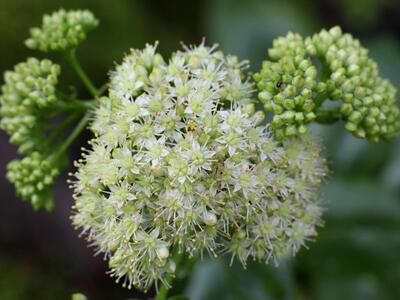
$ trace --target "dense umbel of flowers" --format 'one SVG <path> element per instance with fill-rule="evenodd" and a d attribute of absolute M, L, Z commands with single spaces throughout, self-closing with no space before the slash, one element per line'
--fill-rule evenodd
<path fill-rule="evenodd" d="M 253 88 L 241 71 L 247 64 L 203 45 L 176 52 L 167 64 L 151 45 L 142 51 L 133 50 L 112 74 L 109 98 L 103 98 L 94 120 L 92 129 L 97 136 L 91 142 L 92 147 L 77 164 L 76 180 L 73 184 L 75 202 L 73 220 L 74 225 L 82 230 L 92 244 L 109 259 L 110 273 L 118 281 L 123 279 L 123 286 L 148 289 L 153 282 L 165 282 L 168 275 L 174 273 L 176 267 L 173 257 L 175 252 L 190 257 L 208 252 L 213 256 L 223 253 L 229 253 L 245 265 L 248 258 L 274 263 L 283 255 L 296 252 L 306 241 L 316 234 L 315 228 L 320 222 L 321 213 L 317 190 L 326 171 L 324 159 L 320 157 L 321 146 L 307 136 L 286 142 L 276 142 L 265 126 L 256 126 L 264 117 L 254 113 L 249 99 Z"/>
<path fill-rule="evenodd" d="M 45 116 L 40 112 L 56 103 L 56 87 L 60 71 L 60 67 L 48 60 L 39 60 L 35 58 L 29 58 L 26 62 L 20 63 L 15 66 L 14 70 L 5 72 L 4 80 L 5 84 L 1 87 L 2 94 L 0 97 L 0 127 L 10 135 L 10 142 L 18 146 L 21 153 L 28 153 L 44 144 L 42 122 Z"/>
<path fill-rule="evenodd" d="M 55 178 L 59 172 L 57 168 L 53 167 L 53 164 L 49 158 L 43 157 L 39 152 L 33 152 L 31 155 L 26 157 L 21 160 L 15 160 L 10 162 L 7 167 L 7 179 L 14 184 L 18 195 L 23 199 L 29 201 L 35 209 L 44 208 L 51 210 L 54 204 L 53 202 L 52 187 Z"/>
<path fill-rule="evenodd" d="M 93 13 L 87 10 L 66 11 L 62 9 L 49 15 L 43 16 L 42 28 L 32 28 L 30 32 L 32 36 L 24 42 L 30 48 L 46 52 L 53 51 L 63 51 L 75 48 L 86 39 L 87 33 L 98 26 L 98 20 L 94 17 Z"/>
<path fill-rule="evenodd" d="M 396 102 L 396 90 L 390 82 L 380 77 L 377 64 L 368 55 L 368 51 L 360 45 L 360 42 L 349 34 L 343 34 L 339 27 L 334 27 L 328 31 L 323 30 L 319 33 L 304 39 L 298 34 L 290 33 L 286 36 L 274 40 L 273 48 L 269 49 L 269 55 L 272 61 L 264 61 L 261 72 L 254 76 L 258 82 L 259 98 L 265 105 L 265 110 L 274 112 L 272 127 L 279 138 L 305 132 L 307 123 L 318 119 L 319 115 L 323 116 L 325 110 L 320 106 L 325 99 L 342 101 L 338 108 L 336 114 L 346 122 L 346 129 L 356 137 L 363 138 L 376 142 L 381 138 L 390 138 L 396 135 L 400 128 L 400 112 Z M 314 56 L 320 60 L 320 75 L 313 60 Z"/>

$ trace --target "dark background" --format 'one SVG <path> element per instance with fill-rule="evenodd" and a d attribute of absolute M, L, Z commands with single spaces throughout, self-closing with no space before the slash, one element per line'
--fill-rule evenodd
<path fill-rule="evenodd" d="M 362 43 L 370 49 L 370 55 L 379 62 L 383 76 L 390 78 L 397 87 L 400 83 L 400 0 L 319 0 L 268 1 L 254 0 L 238 1 L 218 0 L 198 1 L 70 0 L 0 0 L 0 73 L 29 56 L 44 57 L 41 53 L 29 51 L 22 45 L 30 27 L 40 25 L 42 14 L 61 8 L 89 8 L 101 20 L 101 26 L 89 36 L 88 41 L 79 48 L 78 56 L 93 80 L 99 85 L 107 80 L 107 72 L 132 47 L 142 48 L 146 42 L 160 41 L 159 51 L 166 56 L 180 47 L 179 42 L 198 43 L 206 36 L 208 45 L 217 41 L 223 50 L 251 60 L 253 70 L 257 70 L 274 38 L 291 30 L 306 35 L 337 24 L 361 39 Z M 227 299 L 343 299 L 400 299 L 400 139 L 373 145 L 361 140 L 356 140 L 344 131 L 342 123 L 328 128 L 315 126 L 315 131 L 322 135 L 327 145 L 326 153 L 333 173 L 323 188 L 326 210 L 325 223 L 316 242 L 308 244 L 309 250 L 303 249 L 295 259 L 278 268 L 253 264 L 245 271 L 239 266 L 228 267 L 226 262 L 211 262 L 207 260 L 196 265 L 190 277 L 175 286 L 175 292 L 185 292 L 192 300 Z M 54 213 L 34 212 L 30 206 L 15 197 L 13 188 L 4 178 L 6 162 L 16 157 L 16 148 L 8 144 L 8 137 L 0 131 L 0 300 L 25 300 L 68 299 L 73 291 L 85 292 L 93 300 L 120 300 L 143 295 L 123 289 L 105 274 L 106 264 L 101 257 L 92 258 L 92 251 L 73 229 L 69 219 L 72 201 L 64 173 L 56 184 L 56 208 Z M 83 97 L 88 96 L 70 70 L 66 68 L 62 71 L 64 85 L 77 84 Z M 90 135 L 86 133 L 70 150 L 71 159 L 79 158 L 79 148 Z M 54 61 L 62 62 L 61 56 L 49 55 Z"/>

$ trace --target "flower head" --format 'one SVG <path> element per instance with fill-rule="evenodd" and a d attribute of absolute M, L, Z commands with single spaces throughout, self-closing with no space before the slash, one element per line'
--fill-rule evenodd
<path fill-rule="evenodd" d="M 63 51 L 75 48 L 86 39 L 87 33 L 97 27 L 99 22 L 89 10 L 78 10 L 66 11 L 61 9 L 49 15 L 44 15 L 41 28 L 32 28 L 30 32 L 31 37 L 27 39 L 25 43 L 27 47 L 45 52 L 56 51 Z"/>
<path fill-rule="evenodd" d="M 365 138 L 376 143 L 381 138 L 389 139 L 395 136 L 400 129 L 400 110 L 397 104 L 396 89 L 389 81 L 380 77 L 377 63 L 368 57 L 368 50 L 362 47 L 359 41 L 348 34 L 343 34 L 339 27 L 333 27 L 329 31 L 325 30 L 304 39 L 298 34 L 288 33 L 287 37 L 281 37 L 275 40 L 273 46 L 269 51 L 269 55 L 272 61 L 264 61 L 262 69 L 255 77 L 258 83 L 260 101 L 264 103 L 265 110 L 274 112 L 272 126 L 277 137 L 281 138 L 305 132 L 307 123 L 315 120 L 322 121 L 324 110 L 321 105 L 324 100 L 341 101 L 336 107 L 336 117 L 343 119 L 346 123 L 345 128 L 358 138 Z M 319 58 L 319 65 L 314 63 Z"/>
<path fill-rule="evenodd" d="M 176 266 L 171 254 L 176 251 L 191 257 L 207 252 L 215 256 L 227 252 L 245 264 L 249 257 L 267 262 L 271 260 L 275 262 L 283 255 L 296 252 L 309 238 L 315 235 L 315 228 L 320 222 L 320 210 L 317 190 L 326 172 L 324 159 L 320 157 L 321 146 L 308 137 L 298 138 L 286 143 L 276 141 L 265 126 L 258 126 L 263 117 L 253 112 L 251 98 L 253 87 L 243 71 L 246 64 L 202 44 L 195 47 L 184 47 L 184 51 L 176 51 L 167 63 L 156 51 L 155 46 L 148 45 L 144 50 L 133 50 L 112 74 L 108 99 L 102 99 L 92 126 L 96 137 L 91 143 L 92 147 L 79 164 L 74 185 L 75 211 L 72 222 L 85 233 L 89 241 L 108 257 L 112 275 L 129 287 L 148 289 L 154 281 L 166 282 L 166 275 L 174 273 Z"/>

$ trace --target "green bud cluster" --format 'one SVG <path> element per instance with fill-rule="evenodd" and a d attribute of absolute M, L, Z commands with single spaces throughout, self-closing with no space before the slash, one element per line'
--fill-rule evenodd
<path fill-rule="evenodd" d="M 310 60 L 301 55 L 296 56 L 286 56 L 281 60 L 279 64 L 268 61 L 265 61 L 261 72 L 255 75 L 256 80 L 258 80 L 258 87 L 261 91 L 259 94 L 259 99 L 264 105 L 265 111 L 272 111 L 275 115 L 271 123 L 271 125 L 274 130 L 276 137 L 283 138 L 286 136 L 293 136 L 299 133 L 303 134 L 307 131 L 305 124 L 315 120 L 316 116 L 314 112 L 315 106 L 314 102 L 312 98 L 317 89 L 317 70 Z M 263 81 L 262 78 L 269 78 Z"/>
<path fill-rule="evenodd" d="M 271 126 L 277 138 L 281 139 L 287 136 L 294 136 L 300 134 L 304 134 L 307 130 L 306 124 L 310 123 L 316 119 L 315 109 L 316 105 L 314 99 L 315 94 L 324 90 L 325 86 L 318 82 L 318 75 L 317 68 L 306 54 L 307 50 L 303 38 L 298 34 L 290 33 L 285 37 L 281 37 L 274 40 L 273 48 L 269 50 L 269 55 L 273 61 L 264 61 L 260 72 L 254 75 L 259 91 L 259 99 L 264 105 L 265 111 L 271 111 L 274 115 Z"/>
<path fill-rule="evenodd" d="M 20 63 L 15 66 L 13 71 L 6 71 L 4 78 L 5 84 L 1 87 L 0 104 L 0 127 L 10 135 L 10 142 L 18 146 L 19 153 L 26 156 L 21 160 L 16 160 L 9 163 L 7 169 L 7 177 L 15 186 L 17 194 L 24 200 L 30 202 L 35 209 L 44 208 L 50 211 L 53 207 L 53 202 L 51 188 L 54 179 L 57 175 L 61 162 L 57 159 L 49 160 L 49 153 L 54 152 L 53 141 L 49 137 L 48 126 L 52 118 L 62 111 L 65 104 L 57 95 L 56 88 L 61 67 L 47 59 L 41 60 L 30 58 L 25 62 Z"/>
<path fill-rule="evenodd" d="M 56 87 L 60 70 L 59 66 L 46 59 L 41 61 L 35 58 L 30 58 L 26 61 L 16 65 L 13 71 L 6 71 L 4 78 L 5 84 L 1 87 L 2 94 L 0 97 L 0 117 L 1 115 L 0 127 L 10 135 L 10 142 L 19 146 L 19 152 L 25 154 L 39 148 L 44 139 L 42 130 L 43 116 L 42 110 L 47 108 L 56 103 Z"/>
<path fill-rule="evenodd" d="M 264 61 L 260 72 L 254 75 L 259 91 L 259 100 L 263 103 L 266 111 L 272 111 L 274 115 L 271 126 L 278 138 L 304 133 L 306 129 L 305 125 L 313 121 L 323 122 L 326 114 L 322 105 L 324 100 L 340 101 L 340 105 L 335 107 L 335 117 L 343 119 L 346 123 L 346 129 L 358 138 L 364 138 L 377 143 L 381 137 L 387 139 L 394 137 L 400 129 L 400 111 L 396 101 L 396 89 L 389 81 L 380 77 L 377 63 L 368 57 L 368 50 L 362 47 L 359 41 L 348 34 L 343 34 L 339 27 L 333 27 L 329 31 L 323 30 L 311 37 L 303 38 L 298 34 L 290 33 L 286 36 L 274 40 L 273 46 L 269 51 L 269 56 L 272 61 Z"/>
<path fill-rule="evenodd" d="M 60 169 L 64 167 L 64 155 L 68 146 L 84 127 L 88 119 L 88 115 L 83 118 L 76 128 L 64 142 L 58 144 L 66 128 L 85 111 L 89 109 L 90 105 L 63 93 L 57 89 L 58 79 L 61 70 L 59 65 L 53 63 L 48 59 L 39 60 L 35 58 L 30 58 L 25 62 L 17 64 L 12 71 L 6 71 L 4 77 L 4 84 L 1 88 L 0 103 L 0 128 L 10 135 L 10 142 L 18 146 L 18 152 L 26 157 L 19 161 L 14 161 L 9 164 L 7 178 L 15 185 L 17 194 L 25 200 L 30 201 L 35 209 L 43 207 L 50 211 L 53 205 L 51 186 Z M 31 36 L 25 42 L 28 47 L 46 52 L 51 51 L 64 51 L 68 60 L 84 82 L 91 90 L 92 94 L 96 94 L 95 88 L 77 62 L 73 50 L 85 39 L 88 32 L 97 26 L 98 22 L 90 11 L 66 11 L 61 9 L 50 15 L 44 15 L 41 28 L 31 28 Z M 64 118 L 59 115 L 64 112 L 71 113 Z M 60 116 L 60 121 L 54 118 Z"/>
<path fill-rule="evenodd" d="M 29 201 L 36 210 L 43 207 L 49 211 L 53 209 L 53 197 L 51 188 L 55 178 L 59 172 L 53 165 L 53 164 L 49 158 L 45 157 L 38 152 L 33 152 L 31 155 L 26 157 L 21 160 L 15 160 L 10 162 L 7 167 L 7 179 L 15 185 L 17 193 L 24 201 Z"/>
<path fill-rule="evenodd" d="M 94 16 L 92 12 L 85 10 L 66 11 L 62 9 L 50 15 L 44 15 L 41 28 L 32 28 L 30 32 L 31 37 L 25 41 L 26 46 L 32 49 L 36 49 L 44 52 L 57 51 L 63 51 L 75 48 L 86 39 L 87 33 L 98 26 L 98 21 Z"/>

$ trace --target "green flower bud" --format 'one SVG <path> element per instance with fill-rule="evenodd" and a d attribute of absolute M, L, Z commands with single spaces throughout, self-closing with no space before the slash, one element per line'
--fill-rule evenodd
<path fill-rule="evenodd" d="M 15 66 L 13 71 L 6 71 L 4 75 L 4 84 L 1 89 L 2 95 L 0 95 L 0 127 L 10 135 L 10 142 L 19 146 L 20 153 L 27 153 L 31 151 L 40 149 L 45 139 L 43 135 L 41 127 L 46 117 L 40 112 L 56 104 L 57 99 L 55 92 L 58 76 L 60 72 L 60 67 L 48 60 L 39 60 L 35 58 L 29 58 L 26 62 L 20 63 Z"/>
<path fill-rule="evenodd" d="M 35 49 L 45 52 L 56 51 L 64 51 L 75 48 L 86 39 L 87 33 L 97 27 L 99 22 L 89 10 L 78 10 L 66 11 L 62 9 L 49 15 L 44 15 L 42 22 L 42 26 L 39 28 L 32 28 L 30 31 L 30 37 L 24 42 L 28 48 Z"/>
<path fill-rule="evenodd" d="M 19 196 L 24 200 L 30 202 L 35 209 L 45 208 L 46 210 L 51 211 L 54 205 L 52 190 L 51 190 L 55 177 L 57 177 L 59 173 L 58 169 L 53 164 L 49 158 L 44 157 L 36 151 L 29 156 L 26 157 L 21 160 L 15 160 L 10 162 L 7 167 L 7 179 L 14 184 L 18 196 Z"/>
<path fill-rule="evenodd" d="M 259 98 L 265 103 L 265 110 L 273 112 L 276 118 L 287 110 L 293 110 L 304 113 L 309 112 L 316 114 L 322 103 L 326 99 L 343 102 L 338 109 L 342 119 L 347 123 L 345 128 L 358 138 L 364 138 L 375 142 L 382 138 L 388 139 L 393 137 L 400 131 L 400 115 L 396 95 L 397 91 L 390 82 L 380 77 L 378 66 L 368 55 L 368 51 L 361 46 L 360 42 L 349 34 L 343 34 L 338 26 L 325 30 L 304 39 L 298 34 L 288 33 L 286 37 L 277 38 L 273 43 L 273 48 L 269 50 L 269 55 L 272 61 L 264 61 L 260 72 L 254 76 L 259 92 Z M 284 137 L 286 132 L 291 135 L 295 132 L 294 127 L 304 126 L 317 118 L 309 116 L 303 119 L 297 118 L 291 122 L 273 121 L 275 132 L 279 129 L 279 136 Z M 317 68 L 312 62 L 319 58 L 322 67 L 321 74 L 317 75 Z M 282 100 L 294 97 L 294 108 L 290 101 Z M 381 116 L 378 123 L 374 120 L 377 115 Z M 274 104 L 279 104 L 279 109 L 274 109 Z"/>
<path fill-rule="evenodd" d="M 256 74 L 254 78 L 258 80 L 258 86 L 260 91 L 259 96 L 260 100 L 265 101 L 264 107 L 266 111 L 272 111 L 275 115 L 273 121 L 275 134 L 279 131 L 279 136 L 283 138 L 286 136 L 285 131 L 291 135 L 297 133 L 297 127 L 302 125 L 307 122 L 305 118 L 288 118 L 287 111 L 305 112 L 309 111 L 310 104 L 305 105 L 305 101 L 310 98 L 317 87 L 316 84 L 317 73 L 315 68 L 310 60 L 304 58 L 304 52 L 299 52 L 297 56 L 284 56 L 286 46 L 283 39 L 278 39 L 274 44 L 281 48 L 279 52 L 273 52 L 276 58 L 283 56 L 278 62 L 272 62 L 264 63 L 261 72 Z M 300 41 L 298 35 L 289 34 L 290 38 L 289 44 L 296 44 Z M 285 115 L 283 121 L 278 116 Z M 265 90 L 260 88 L 265 86 Z M 292 54 L 297 53 L 289 51 Z"/>

